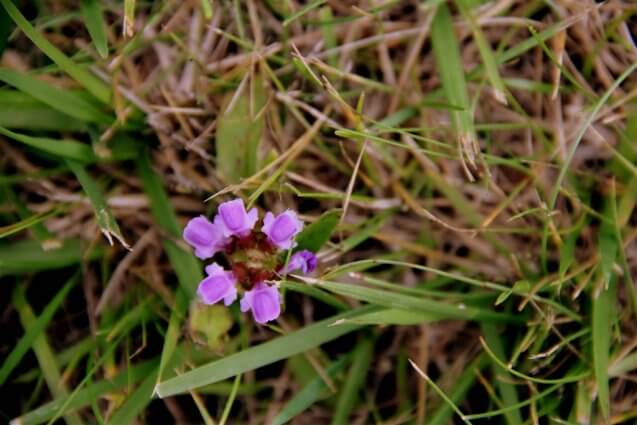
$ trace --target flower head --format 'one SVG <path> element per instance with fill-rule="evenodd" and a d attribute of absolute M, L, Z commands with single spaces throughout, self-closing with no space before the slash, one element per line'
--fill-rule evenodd
<path fill-rule="evenodd" d="M 316 269 L 317 263 L 317 258 L 315 254 L 308 250 L 302 250 L 292 255 L 285 269 L 285 272 L 288 273 L 298 270 L 305 274 L 310 273 Z"/>
<path fill-rule="evenodd" d="M 183 231 L 183 237 L 185 241 L 195 249 L 195 255 L 201 259 L 206 259 L 211 257 L 217 252 L 222 249 L 225 239 L 221 228 L 204 217 L 203 215 L 190 220 Z"/>
<path fill-rule="evenodd" d="M 240 300 L 241 311 L 246 312 L 251 309 L 254 320 L 262 325 L 279 317 L 281 310 L 280 304 L 281 302 L 280 295 L 276 286 L 270 286 L 260 281 L 252 290 L 246 291 L 244 297 Z"/>
<path fill-rule="evenodd" d="M 252 230 L 258 218 L 258 213 L 256 208 L 252 208 L 250 211 L 246 212 L 243 200 L 241 199 L 237 199 L 230 201 L 219 204 L 218 213 L 214 220 L 214 224 L 219 226 L 222 230 L 224 236 L 229 237 L 234 235 L 239 236 L 245 235 Z"/>
<path fill-rule="evenodd" d="M 299 219 L 294 211 L 290 210 L 287 210 L 275 217 L 271 212 L 266 213 L 264 220 L 264 224 L 261 231 L 266 234 L 269 240 L 276 246 L 281 249 L 290 249 L 297 245 L 293 238 L 303 229 L 303 222 Z"/>
<path fill-rule="evenodd" d="M 204 304 L 215 304 L 223 299 L 226 306 L 230 305 L 237 297 L 237 291 L 235 286 L 236 280 L 232 272 L 225 271 L 222 267 L 214 262 L 205 268 L 207 275 L 200 283 L 197 292 Z"/>

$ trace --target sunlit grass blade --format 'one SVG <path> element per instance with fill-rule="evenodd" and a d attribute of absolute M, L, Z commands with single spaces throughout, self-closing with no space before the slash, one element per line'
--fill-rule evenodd
<path fill-rule="evenodd" d="M 29 39 L 66 73 L 67 73 L 103 103 L 109 103 L 111 95 L 109 87 L 103 82 L 70 59 L 56 47 L 52 44 L 30 24 L 14 4 L 9 0 L 0 0 L 0 3 L 4 8 L 8 14 Z"/>
<path fill-rule="evenodd" d="M 29 95 L 56 110 L 82 121 L 107 124 L 115 120 L 98 109 L 95 105 L 85 99 L 74 92 L 58 88 L 35 78 L 28 74 L 18 72 L 8 69 L 0 69 L 0 80 Z"/>
<path fill-rule="evenodd" d="M 367 375 L 373 355 L 374 343 L 372 337 L 365 337 L 358 342 L 352 354 L 353 358 L 351 366 L 340 392 L 332 420 L 332 425 L 348 424 L 350 415 L 359 399 L 359 393 L 366 380 Z"/>
<path fill-rule="evenodd" d="M 431 29 L 431 41 L 435 55 L 438 72 L 442 82 L 442 86 L 448 101 L 452 104 L 462 107 L 463 111 L 449 111 L 454 121 L 460 144 L 470 163 L 473 163 L 477 154 L 474 125 L 463 67 L 458 42 L 456 38 L 452 18 L 447 5 L 443 4 L 438 7 Z"/>
<path fill-rule="evenodd" d="M 305 385 L 281 410 L 273 420 L 271 425 L 282 425 L 286 423 L 321 399 L 327 396 L 327 387 L 324 380 L 321 376 L 317 376 Z M 333 362 L 326 368 L 326 372 L 329 377 L 334 378 L 347 364 L 351 356 L 346 355 Z"/>
<path fill-rule="evenodd" d="M 48 303 L 40 315 L 32 325 L 27 328 L 24 334 L 8 355 L 4 359 L 0 371 L 0 386 L 2 386 L 12 371 L 31 347 L 36 338 L 44 331 L 54 315 L 70 291 L 78 280 L 79 273 L 75 273 L 69 280 Z"/>
<path fill-rule="evenodd" d="M 115 219 L 109 207 L 104 199 L 100 190 L 97 185 L 86 171 L 83 165 L 71 160 L 65 161 L 71 170 L 72 170 L 89 199 L 94 210 L 97 223 L 101 231 L 109 242 L 110 245 L 114 245 L 112 239 L 114 236 L 125 248 L 130 248 L 128 244 L 125 240 Z"/>
<path fill-rule="evenodd" d="M 236 353 L 192 370 L 163 382 L 156 389 L 156 393 L 162 398 L 181 393 L 232 377 L 238 374 L 253 370 L 258 368 L 309 350 L 345 334 L 359 329 L 361 325 L 344 324 L 340 325 L 336 324 L 342 319 L 354 318 L 369 311 L 369 308 L 363 307 L 325 319 L 286 335 Z"/>
<path fill-rule="evenodd" d="M 70 265 L 78 263 L 84 260 L 91 260 L 99 257 L 103 254 L 103 249 L 99 247 L 95 247 L 88 249 L 80 240 L 74 239 L 71 239 L 62 241 L 62 246 L 57 249 L 47 251 L 43 249 L 38 241 L 34 240 L 28 240 L 16 242 L 0 243 L 0 276 L 16 274 L 21 274 L 66 267 Z"/>
<path fill-rule="evenodd" d="M 33 338 L 31 346 L 35 354 L 43 376 L 51 393 L 56 398 L 68 396 L 68 391 L 57 365 L 54 353 L 49 343 L 45 332 L 40 332 Z M 20 316 L 20 320 L 25 331 L 39 323 L 25 297 L 25 290 L 24 286 L 18 286 L 14 294 L 13 303 Z M 78 425 L 82 423 L 80 417 L 74 413 L 67 413 L 64 420 L 71 425 Z"/>
<path fill-rule="evenodd" d="M 108 47 L 104 21 L 103 20 L 101 3 L 97 0 L 81 0 L 81 9 L 87 29 L 98 53 L 102 58 L 106 58 L 108 55 Z"/>
<path fill-rule="evenodd" d="M 82 162 L 88 162 L 97 160 L 90 146 L 73 140 L 59 140 L 42 137 L 35 137 L 17 133 L 0 126 L 0 134 L 24 144 L 55 156 L 66 159 L 71 159 Z"/>

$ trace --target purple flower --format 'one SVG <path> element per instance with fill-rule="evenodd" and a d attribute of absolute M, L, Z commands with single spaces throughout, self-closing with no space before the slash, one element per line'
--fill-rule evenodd
<path fill-rule="evenodd" d="M 211 263 L 205 269 L 208 276 L 200 282 L 197 292 L 203 303 L 208 305 L 215 304 L 223 299 L 226 306 L 230 305 L 237 298 L 236 279 L 232 272 L 225 271 L 222 267 L 215 263 Z"/>
<path fill-rule="evenodd" d="M 287 210 L 275 217 L 271 212 L 266 213 L 264 220 L 264 224 L 261 231 L 266 234 L 271 242 L 280 249 L 290 249 L 297 245 L 293 238 L 303 229 L 303 222 L 299 220 L 295 212 L 291 210 Z"/>
<path fill-rule="evenodd" d="M 241 311 L 246 312 L 252 309 L 252 314 L 255 321 L 261 324 L 274 320 L 279 317 L 281 311 L 280 304 L 280 295 L 276 286 L 270 286 L 262 282 L 256 284 L 252 290 L 246 292 L 240 303 Z"/>
<path fill-rule="evenodd" d="M 203 216 L 192 219 L 188 222 L 183 232 L 183 237 L 185 241 L 195 249 L 195 255 L 201 259 L 206 259 L 211 257 L 217 252 L 222 249 L 225 241 L 222 230 L 218 225 L 212 223 Z"/>
<path fill-rule="evenodd" d="M 285 269 L 285 272 L 288 273 L 298 270 L 305 274 L 310 273 L 316 269 L 317 263 L 317 258 L 315 254 L 308 250 L 302 250 L 292 255 Z"/>
<path fill-rule="evenodd" d="M 246 212 L 243 200 L 241 199 L 236 199 L 231 201 L 225 202 L 219 205 L 218 212 L 214 219 L 214 224 L 221 228 L 224 236 L 228 237 L 234 235 L 241 236 L 252 230 L 258 218 L 258 213 L 256 208 L 252 208 L 250 211 Z"/>

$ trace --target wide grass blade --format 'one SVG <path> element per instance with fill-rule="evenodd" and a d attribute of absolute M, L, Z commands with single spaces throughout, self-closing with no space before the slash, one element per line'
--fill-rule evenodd
<path fill-rule="evenodd" d="M 113 236 L 126 248 L 130 248 L 128 244 L 125 240 L 120 230 L 119 226 L 106 202 L 103 197 L 101 192 L 97 185 L 86 171 L 83 165 L 71 160 L 65 161 L 71 170 L 72 170 L 89 199 L 94 210 L 98 226 L 108 241 L 110 245 L 113 245 Z"/>
<path fill-rule="evenodd" d="M 28 351 L 37 337 L 44 331 L 54 315 L 65 299 L 69 292 L 77 282 L 80 273 L 75 273 L 53 298 L 48 303 L 40 315 L 32 325 L 27 328 L 25 333 L 12 350 L 5 358 L 0 369 L 0 386 L 2 386 L 12 371 L 18 364 L 22 358 Z"/>
<path fill-rule="evenodd" d="M 63 240 L 61 248 L 45 251 L 37 240 L 29 240 L 0 244 L 0 276 L 29 273 L 66 267 L 80 262 L 93 260 L 102 256 L 103 250 L 101 247 L 97 246 L 87 250 L 83 242 L 77 239 Z"/>
<path fill-rule="evenodd" d="M 262 110 L 265 104 L 265 95 L 261 79 L 255 75 L 250 84 L 252 91 L 245 89 L 238 98 L 231 97 L 227 104 L 231 109 L 225 111 L 218 119 L 216 141 L 217 155 L 216 159 L 219 170 L 229 183 L 238 183 L 241 178 L 252 176 L 257 170 L 258 154 L 264 122 L 264 115 Z M 242 90 L 241 85 L 237 90 Z"/>
<path fill-rule="evenodd" d="M 298 244 L 295 250 L 301 250 L 306 249 L 317 253 L 321 248 L 330 238 L 339 221 L 340 215 L 340 211 L 338 210 L 325 212 L 318 220 L 304 228 L 302 232 L 297 236 L 296 240 Z"/>
<path fill-rule="evenodd" d="M 78 120 L 65 113 L 60 112 L 48 105 L 22 92 L 16 90 L 4 88 L 0 90 L 0 127 L 4 127 L 12 129 L 44 130 L 55 131 L 86 131 L 86 123 Z"/>
<path fill-rule="evenodd" d="M 359 329 L 362 325 L 348 324 L 338 324 L 339 320 L 354 318 L 368 312 L 369 308 L 363 307 L 320 321 L 289 334 L 266 342 L 197 368 L 161 383 L 156 389 L 156 393 L 162 398 L 182 393 L 241 374 L 309 350 L 343 335 Z"/>
<path fill-rule="evenodd" d="M 458 42 L 456 38 L 452 18 L 447 5 L 442 3 L 438 8 L 432 23 L 431 34 L 431 40 L 443 89 L 449 103 L 459 106 L 462 110 L 450 110 L 459 139 L 460 145 L 469 162 L 473 163 L 477 154 L 475 131 L 464 72 Z"/>
<path fill-rule="evenodd" d="M 97 0 L 81 0 L 81 9 L 87 29 L 98 53 L 102 58 L 106 58 L 108 55 L 108 47 L 104 21 L 103 20 L 101 3 Z"/>
<path fill-rule="evenodd" d="M 59 140 L 42 137 L 35 137 L 17 133 L 0 126 L 0 134 L 24 144 L 63 159 L 70 159 L 82 162 L 94 162 L 98 159 L 94 154 L 90 146 L 74 140 Z"/>
<path fill-rule="evenodd" d="M 93 104 L 75 92 L 61 89 L 34 78 L 27 74 L 21 73 L 8 69 L 0 69 L 0 80 L 31 96 L 54 109 L 64 113 L 81 121 L 106 124 L 110 123 L 114 120 L 99 109 Z"/>
<path fill-rule="evenodd" d="M 110 101 L 111 93 L 109 87 L 103 82 L 70 59 L 51 43 L 30 24 L 14 4 L 9 0 L 0 0 L 0 3 L 16 24 L 32 42 L 65 72 L 83 86 L 99 100 L 107 105 Z"/>

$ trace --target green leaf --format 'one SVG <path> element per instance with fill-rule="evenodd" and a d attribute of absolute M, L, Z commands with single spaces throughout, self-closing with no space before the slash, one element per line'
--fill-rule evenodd
<path fill-rule="evenodd" d="M 291 398 L 272 421 L 272 425 L 282 425 L 286 423 L 321 399 L 326 397 L 327 387 L 323 378 L 317 375 Z M 326 369 L 326 374 L 333 379 L 345 366 L 348 362 L 351 356 L 345 355 L 330 364 Z"/>
<path fill-rule="evenodd" d="M 27 74 L 19 73 L 9 69 L 0 69 L 0 80 L 14 87 L 56 110 L 82 121 L 97 123 L 107 124 L 113 121 L 114 119 L 101 111 L 90 102 L 73 91 L 65 90 L 56 87 L 39 80 Z"/>
<path fill-rule="evenodd" d="M 52 44 L 30 24 L 13 3 L 9 0 L 0 0 L 0 3 L 16 24 L 32 42 L 65 72 L 83 86 L 99 100 L 103 103 L 110 103 L 111 92 L 109 87 L 103 82 L 67 57 L 56 47 Z"/>
<path fill-rule="evenodd" d="M 106 394 L 115 393 L 140 380 L 152 373 L 157 367 L 158 361 L 154 359 L 131 367 L 122 371 L 112 378 L 107 379 L 88 385 L 75 393 L 71 396 L 59 397 L 13 420 L 22 425 L 37 425 L 48 421 L 55 416 L 63 407 L 65 412 L 70 412 L 86 406 Z"/>
<path fill-rule="evenodd" d="M 103 197 L 100 190 L 97 185 L 86 171 L 82 165 L 69 159 L 66 163 L 72 170 L 90 201 L 93 208 L 98 225 L 100 229 L 111 245 L 113 245 L 112 237 L 115 237 L 125 248 L 130 248 L 125 240 L 113 215 L 109 207 Z"/>
<path fill-rule="evenodd" d="M 459 142 L 471 163 L 476 153 L 475 142 L 475 132 L 472 113 L 470 109 L 470 104 L 458 41 L 456 37 L 452 18 L 447 5 L 442 3 L 438 8 L 432 23 L 431 34 L 431 40 L 443 89 L 449 103 L 462 108 L 462 110 L 450 111 L 459 138 Z"/>
<path fill-rule="evenodd" d="M 332 425 L 344 425 L 349 423 L 348 419 L 355 406 L 359 399 L 359 393 L 361 388 L 365 383 L 373 355 L 374 341 L 368 337 L 357 343 L 353 353 L 353 359 L 352 364 L 339 396 L 334 412 L 332 421 Z"/>
<path fill-rule="evenodd" d="M 264 115 L 262 109 L 265 103 L 265 96 L 262 79 L 255 74 L 250 86 L 254 88 L 253 93 L 246 89 L 235 102 L 232 108 L 219 117 L 216 140 L 217 156 L 217 166 L 228 183 L 238 183 L 240 179 L 254 174 L 257 168 L 258 154 L 264 121 Z M 229 102 L 226 102 L 226 109 Z"/>
<path fill-rule="evenodd" d="M 64 113 L 62 113 L 39 101 L 31 96 L 16 90 L 4 88 L 0 90 L 0 127 L 15 129 L 70 131 L 85 131 L 86 124 Z"/>
<path fill-rule="evenodd" d="M 50 301 L 47 304 L 41 314 L 32 325 L 27 328 L 25 333 L 11 351 L 5 358 L 0 369 L 0 386 L 2 386 L 12 371 L 19 363 L 22 358 L 28 351 L 35 340 L 44 331 L 54 315 L 59 308 L 69 292 L 78 281 L 79 273 L 75 273 Z"/>
<path fill-rule="evenodd" d="M 108 55 L 108 47 L 104 21 L 103 20 L 101 3 L 97 0 L 81 0 L 81 9 L 85 24 L 98 53 L 102 58 L 106 58 Z"/>
<path fill-rule="evenodd" d="M 192 370 L 163 382 L 158 385 L 155 392 L 162 398 L 185 392 L 241 374 L 309 350 L 345 334 L 359 329 L 362 325 L 348 324 L 334 324 L 343 319 L 353 318 L 366 313 L 371 309 L 363 307 L 323 320 L 284 336 L 279 337 Z"/>
<path fill-rule="evenodd" d="M 354 284 L 315 280 L 314 284 L 331 292 L 380 306 L 424 313 L 434 315 L 438 320 L 451 319 L 501 322 L 506 323 L 524 323 L 524 318 L 514 315 L 496 312 L 488 308 L 481 308 L 469 306 L 461 303 L 451 304 L 435 300 L 426 299 L 421 296 L 412 296 Z"/>
<path fill-rule="evenodd" d="M 17 242 L 12 242 L 0 244 L 0 276 L 29 273 L 40 271 L 66 267 L 84 261 L 89 261 L 97 258 L 102 255 L 103 251 L 100 247 L 94 247 L 89 251 L 85 250 L 83 246 L 83 242 L 77 239 L 64 240 L 61 247 L 57 249 L 47 251 L 43 249 L 37 240 L 28 240 Z"/>
<path fill-rule="evenodd" d="M 333 210 L 325 213 L 314 222 L 303 229 L 303 231 L 297 236 L 296 240 L 298 244 L 295 250 L 301 250 L 306 249 L 317 253 L 321 248 L 330 238 L 340 219 L 341 211 L 339 210 Z"/>
<path fill-rule="evenodd" d="M 227 339 L 227 334 L 233 325 L 233 321 L 228 308 L 222 305 L 207 305 L 200 302 L 193 302 L 191 305 L 188 326 L 188 330 L 193 341 L 205 346 L 213 352 L 220 352 L 224 343 Z"/>
<path fill-rule="evenodd" d="M 95 156 L 91 147 L 87 145 L 74 140 L 59 140 L 42 137 L 35 137 L 17 133 L 0 126 L 0 134 L 34 148 L 64 159 L 71 159 L 82 162 L 86 162 L 97 161 L 97 157 Z"/>

